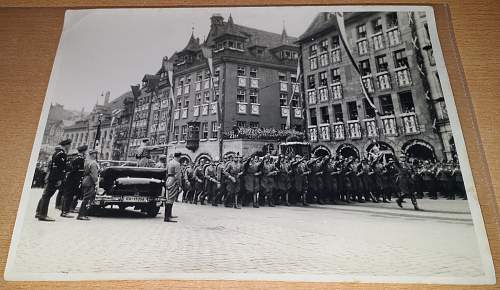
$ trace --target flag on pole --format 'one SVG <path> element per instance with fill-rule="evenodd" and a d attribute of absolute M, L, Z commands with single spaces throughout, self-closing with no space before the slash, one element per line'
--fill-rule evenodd
<path fill-rule="evenodd" d="M 340 34 L 340 38 L 343 45 L 352 64 L 359 75 L 360 83 L 362 90 L 362 92 L 369 105 L 373 108 L 378 115 L 384 115 L 378 111 L 376 107 L 373 103 L 369 96 L 369 94 L 364 83 L 362 78 L 363 76 L 361 71 L 353 57 L 349 46 L 347 42 L 345 24 L 344 19 L 343 12 L 335 12 L 335 17 Z"/>
<path fill-rule="evenodd" d="M 288 112 L 285 129 L 290 129 L 291 127 L 291 117 L 292 111 L 291 104 L 295 94 L 297 85 L 293 84 L 292 85 L 292 93 L 289 101 L 287 106 L 289 110 Z M 299 57 L 297 62 L 296 77 L 297 82 L 298 84 L 301 77 L 301 74 L 300 57 Z M 299 91 L 300 93 L 300 88 Z"/>
<path fill-rule="evenodd" d="M 174 65 L 173 60 L 169 60 L 166 56 L 163 59 L 163 68 L 167 73 L 168 78 L 170 86 L 170 107 L 169 105 L 170 111 L 170 118 L 168 119 L 172 119 L 172 115 L 174 103 L 175 103 L 174 96 L 173 85 L 174 87 L 173 78 L 173 71 Z M 173 133 L 174 123 L 172 120 L 170 129 Z"/>

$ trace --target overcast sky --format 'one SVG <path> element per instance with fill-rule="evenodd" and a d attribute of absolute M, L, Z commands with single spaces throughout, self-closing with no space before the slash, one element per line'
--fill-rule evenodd
<path fill-rule="evenodd" d="M 162 56 L 170 56 L 176 51 L 185 47 L 194 26 L 194 34 L 202 41 L 208 33 L 210 25 L 210 16 L 214 13 L 221 13 L 225 20 L 232 14 L 235 23 L 274 32 L 281 33 L 284 23 L 289 36 L 299 36 L 306 28 L 321 9 L 317 7 L 283 8 L 231 8 L 167 9 L 137 9 L 91 10 L 71 11 L 66 14 L 65 26 L 57 56 L 49 92 L 52 97 L 52 101 L 62 104 L 69 109 L 90 111 L 99 96 L 99 103 L 103 103 L 102 93 L 109 90 L 112 100 L 130 89 L 130 85 L 139 83 L 145 73 L 154 73 L 160 68 Z"/>

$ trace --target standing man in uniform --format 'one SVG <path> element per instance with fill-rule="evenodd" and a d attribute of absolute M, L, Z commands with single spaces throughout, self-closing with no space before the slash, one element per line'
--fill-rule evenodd
<path fill-rule="evenodd" d="M 77 218 L 79 220 L 89 220 L 87 213 L 87 206 L 95 197 L 98 186 L 98 182 L 99 166 L 96 160 L 98 152 L 94 149 L 89 151 L 88 157 L 85 161 L 84 168 L 84 175 L 82 183 L 83 193 L 84 194 L 83 199 Z"/>
<path fill-rule="evenodd" d="M 164 222 L 178 222 L 172 219 L 177 217 L 172 215 L 172 210 L 173 204 L 180 191 L 181 174 L 180 169 L 180 165 L 179 161 L 181 156 L 180 152 L 176 152 L 172 161 L 171 159 L 167 165 L 166 195 L 166 200 L 165 205 L 166 209 L 165 211 Z"/>
<path fill-rule="evenodd" d="M 66 173 L 66 166 L 67 152 L 69 151 L 71 143 L 71 139 L 67 139 L 60 142 L 61 150 L 56 150 L 52 157 L 50 163 L 48 167 L 48 171 L 45 189 L 39 201 L 37 208 L 35 217 L 42 221 L 55 221 L 55 220 L 47 216 L 48 208 L 51 198 L 54 194 L 58 188 L 60 188 L 64 180 Z"/>
<path fill-rule="evenodd" d="M 72 218 L 73 216 L 69 215 L 74 198 L 77 194 L 80 189 L 83 176 L 84 172 L 84 166 L 85 162 L 86 154 L 88 147 L 87 145 L 82 145 L 77 148 L 78 154 L 76 158 L 71 161 L 69 170 L 64 187 L 63 199 L 62 200 L 61 217 Z"/>
<path fill-rule="evenodd" d="M 234 162 L 234 157 L 229 155 L 229 161 L 224 168 L 222 173 L 225 177 L 226 180 L 227 194 L 225 202 L 227 206 L 230 203 L 229 198 L 234 196 L 234 200 L 233 207 L 237 209 L 240 209 L 238 202 L 239 193 L 241 189 L 241 183 L 240 179 L 243 173 L 243 165 L 241 161 L 241 157 L 238 155 L 235 157 L 239 160 Z"/>
<path fill-rule="evenodd" d="M 400 208 L 403 208 L 402 203 L 405 197 L 409 197 L 410 198 L 415 210 L 420 210 L 418 206 L 416 197 L 413 189 L 411 177 L 411 169 L 409 164 L 405 162 L 401 162 L 395 161 L 395 167 L 397 171 L 397 183 L 400 190 L 400 194 L 396 202 Z"/>

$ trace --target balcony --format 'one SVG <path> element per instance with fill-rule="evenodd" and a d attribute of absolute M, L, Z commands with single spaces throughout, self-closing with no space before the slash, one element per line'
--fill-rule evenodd
<path fill-rule="evenodd" d="M 203 104 L 201 107 L 201 115 L 208 115 L 209 107 L 209 105 L 207 104 Z"/>
<path fill-rule="evenodd" d="M 259 88 L 259 79 L 255 78 L 250 78 L 250 88 Z"/>
<path fill-rule="evenodd" d="M 384 36 L 381 31 L 378 33 L 372 36 L 372 40 L 374 49 L 376 51 L 383 49 L 385 45 L 384 44 Z"/>
<path fill-rule="evenodd" d="M 373 93 L 374 92 L 374 88 L 372 76 L 371 74 L 362 77 L 362 81 L 364 86 L 369 93 Z"/>
<path fill-rule="evenodd" d="M 216 89 L 219 85 L 219 78 L 218 76 L 214 76 L 212 79 L 213 83 L 213 85 Z"/>
<path fill-rule="evenodd" d="M 201 89 L 201 83 L 202 82 L 198 81 L 196 82 L 195 83 L 195 91 L 200 91 Z"/>
<path fill-rule="evenodd" d="M 203 84 L 203 88 L 205 89 L 209 89 L 210 87 L 210 79 L 205 79 L 207 80 L 204 80 Z"/>
<path fill-rule="evenodd" d="M 247 82 L 246 77 L 239 76 L 237 79 L 238 79 L 238 86 L 241 87 L 245 87 L 247 86 Z"/>
<path fill-rule="evenodd" d="M 315 126 L 309 126 L 309 138 L 310 142 L 317 142 L 318 140 L 318 134 L 317 127 Z"/>
<path fill-rule="evenodd" d="M 330 124 L 326 123 L 328 124 L 321 124 L 319 127 L 319 135 L 321 140 L 328 141 L 331 139 L 330 134 Z"/>
<path fill-rule="evenodd" d="M 288 117 L 288 116 L 290 113 L 290 108 L 286 106 L 282 106 L 281 105 L 280 110 L 281 117 Z"/>
<path fill-rule="evenodd" d="M 283 92 L 288 92 L 288 83 L 285 81 L 280 81 L 280 91 Z"/>
<path fill-rule="evenodd" d="M 297 118 L 302 118 L 302 108 L 294 108 L 294 117 Z"/>
<path fill-rule="evenodd" d="M 361 134 L 361 129 L 360 122 L 357 120 L 349 120 L 351 121 L 347 121 L 348 131 L 349 129 L 349 134 L 351 139 L 361 139 L 362 135 Z"/>
<path fill-rule="evenodd" d="M 365 124 L 367 135 L 368 138 L 376 137 L 378 136 L 376 122 L 377 121 L 373 118 L 368 118 L 370 119 L 365 119 L 363 120 Z"/>
<path fill-rule="evenodd" d="M 252 103 L 251 106 L 251 114 L 254 115 L 260 115 L 260 104 L 254 103 Z"/>
<path fill-rule="evenodd" d="M 241 102 L 237 102 L 237 113 L 240 114 L 247 114 L 247 103 Z"/>
<path fill-rule="evenodd" d="M 184 119 L 188 117 L 188 108 L 186 107 L 187 108 L 182 108 L 181 115 L 182 118 Z"/>
<path fill-rule="evenodd" d="M 394 115 L 388 115 L 384 116 L 381 116 L 380 118 L 382 122 L 384 134 L 386 136 L 395 137 L 393 136 L 398 136 L 397 132 L 396 119 Z"/>
<path fill-rule="evenodd" d="M 339 100 L 343 98 L 343 93 L 342 84 L 340 83 L 335 83 L 331 85 L 331 87 L 332 95 L 334 100 Z"/>
<path fill-rule="evenodd" d="M 328 90 L 326 86 L 322 86 L 324 87 L 319 87 L 318 90 L 319 94 L 319 98 L 320 102 L 328 102 Z"/>
<path fill-rule="evenodd" d="M 410 135 L 419 133 L 419 128 L 417 118 L 415 112 L 410 112 L 412 113 L 405 113 L 400 115 L 401 118 L 403 123 L 404 133 Z"/>
<path fill-rule="evenodd" d="M 308 102 L 311 106 L 311 104 L 316 104 L 316 93 L 315 89 L 311 89 L 306 91 L 307 93 L 307 95 L 308 99 L 307 97 Z"/>
<path fill-rule="evenodd" d="M 410 86 L 412 83 L 409 69 L 405 66 L 404 67 L 396 68 L 395 70 L 398 83 L 399 88 L 400 87 L 403 87 Z"/>
<path fill-rule="evenodd" d="M 335 122 L 337 123 L 333 123 L 333 134 L 334 140 L 345 140 L 345 134 L 344 123 L 342 122 Z"/>
<path fill-rule="evenodd" d="M 210 105 L 210 110 L 211 114 L 217 114 L 217 107 L 218 103 L 216 102 L 212 102 Z"/>
<path fill-rule="evenodd" d="M 401 42 L 400 37 L 400 33 L 397 26 L 394 26 L 387 30 L 387 37 L 389 41 L 389 46 L 395 46 L 400 44 Z"/>
<path fill-rule="evenodd" d="M 174 118 L 175 120 L 179 119 L 180 115 L 180 109 L 175 109 L 174 114 Z"/>
<path fill-rule="evenodd" d="M 183 89 L 183 93 L 185 94 L 189 94 L 190 86 L 191 85 L 188 84 L 184 85 Z"/>
<path fill-rule="evenodd" d="M 194 117 L 198 117 L 200 113 L 200 107 L 199 105 L 195 105 L 194 108 L 193 115 Z"/>
<path fill-rule="evenodd" d="M 383 91 L 384 90 L 390 90 L 391 88 L 391 81 L 389 72 L 385 71 L 377 74 L 377 82 L 379 90 Z"/>

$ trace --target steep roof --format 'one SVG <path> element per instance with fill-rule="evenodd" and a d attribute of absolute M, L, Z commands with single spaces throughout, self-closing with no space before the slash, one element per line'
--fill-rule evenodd
<path fill-rule="evenodd" d="M 332 27 L 336 27 L 336 20 L 334 14 L 329 12 L 320 12 L 314 19 L 303 34 L 299 36 L 298 41 L 299 42 L 301 42 L 314 36 L 317 34 L 322 32 L 327 29 Z"/>
<path fill-rule="evenodd" d="M 201 50 L 201 48 L 199 38 L 195 38 L 194 35 L 194 33 L 192 33 L 190 38 L 186 46 L 182 51 L 183 52 L 185 51 L 196 52 L 200 50 Z"/>

